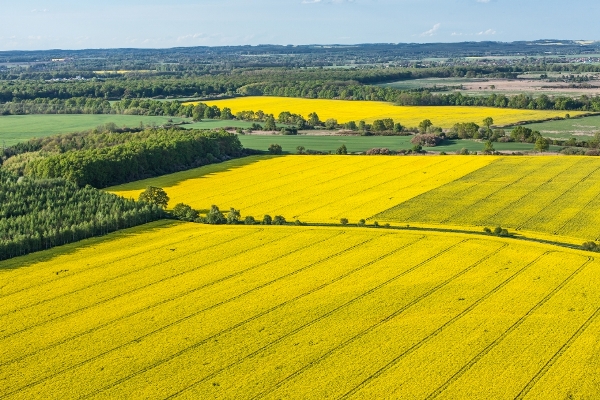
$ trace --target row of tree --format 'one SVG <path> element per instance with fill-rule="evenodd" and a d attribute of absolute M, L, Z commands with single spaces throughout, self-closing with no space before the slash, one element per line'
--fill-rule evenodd
<path fill-rule="evenodd" d="M 80 137 L 73 137 L 72 141 L 80 144 L 73 149 L 70 142 L 61 144 L 70 151 L 48 153 L 40 152 L 32 159 L 27 162 L 23 171 L 24 175 L 40 179 L 65 178 L 81 186 L 90 185 L 99 188 L 165 174 L 225 160 L 231 158 L 242 156 L 244 152 L 237 136 L 224 131 L 219 132 L 211 131 L 168 129 L 153 129 L 137 133 L 123 134 L 96 134 L 90 133 L 83 136 L 83 144 Z M 4 163 L 10 165 L 10 159 Z"/>
<path fill-rule="evenodd" d="M 0 81 L 0 103 L 11 103 L 0 108 L 0 113 L 67 113 L 71 112 L 94 113 L 136 113 L 150 115 L 175 115 L 172 106 L 115 104 L 110 107 L 102 101 L 109 100 L 181 97 L 232 96 L 237 94 L 332 99 L 387 101 L 403 105 L 434 105 L 485 106 L 507 108 L 600 111 L 600 98 L 583 96 L 577 99 L 563 96 L 555 98 L 544 96 L 534 98 L 528 95 L 506 96 L 502 94 L 494 94 L 487 96 L 470 96 L 459 93 L 436 93 L 426 90 L 400 90 L 392 87 L 374 86 L 374 84 L 431 77 L 514 77 L 530 68 L 516 68 L 507 66 L 487 67 L 408 68 L 318 69 L 284 68 L 240 69 L 196 76 L 167 77 L 163 76 L 127 76 L 111 79 L 96 79 L 68 82 L 49 82 L 37 80 Z M 99 100 L 99 104 L 83 104 L 82 99 L 72 103 L 48 103 L 44 106 L 39 99 L 66 100 L 74 98 L 90 98 Z M 553 66 L 543 65 L 548 71 Z M 32 103 L 22 103 L 25 101 L 39 101 Z M 556 68 L 567 68 L 562 65 Z"/>

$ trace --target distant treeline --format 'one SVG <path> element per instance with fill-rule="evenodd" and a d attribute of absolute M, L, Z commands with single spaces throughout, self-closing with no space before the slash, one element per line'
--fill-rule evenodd
<path fill-rule="evenodd" d="M 244 155 L 244 150 L 236 135 L 227 132 L 169 129 L 151 129 L 140 132 L 118 133 L 100 133 L 94 131 L 76 134 L 62 135 L 29 141 L 6 149 L 3 169 L 37 179 L 64 178 L 81 186 L 89 185 L 99 188 L 165 174 L 213 163 Z"/>
<path fill-rule="evenodd" d="M 560 97 L 552 99 L 545 96 L 534 99 L 526 95 L 514 96 L 495 95 L 485 96 L 469 96 L 458 93 L 436 94 L 426 90 L 401 90 L 390 87 L 373 86 L 372 84 L 434 77 L 438 78 L 455 77 L 515 78 L 519 74 L 534 67 L 493 67 L 462 66 L 460 67 L 330 69 L 308 68 L 242 69 L 212 75 L 172 77 L 156 76 L 141 76 L 61 82 L 49 82 L 37 80 L 20 80 L 0 81 L 0 104 L 0 114 L 57 113 L 128 113 L 129 107 L 111 104 L 106 100 L 151 98 L 228 96 L 247 95 L 356 100 L 387 101 L 402 105 L 431 105 L 436 106 L 453 105 L 540 109 L 600 111 L 600 99 L 583 97 L 579 99 Z M 180 115 L 184 114 L 175 106 L 140 107 L 149 115 Z M 576 69 L 600 69 L 598 66 L 581 66 Z M 534 66 L 552 71 L 553 65 Z M 569 69 L 563 65 L 558 65 L 555 69 Z"/>
<path fill-rule="evenodd" d="M 520 109 L 581 111 L 600 112 L 600 96 L 593 97 L 583 96 L 577 99 L 561 96 L 551 98 L 545 95 L 537 97 L 521 94 L 513 96 L 506 96 L 502 94 L 492 94 L 488 96 L 470 96 L 457 93 L 434 94 L 428 91 L 402 91 L 391 88 L 355 85 L 346 86 L 334 83 L 321 84 L 310 89 L 304 83 L 297 86 L 284 87 L 269 85 L 254 85 L 243 90 L 246 95 L 335 99 L 385 101 L 404 106 L 477 106 Z M 178 101 L 163 101 L 147 99 L 129 99 L 113 102 L 101 99 L 93 99 L 80 97 L 65 100 L 57 99 L 38 99 L 0 104 L 0 115 L 55 114 L 113 114 L 159 116 L 190 117 L 197 119 L 210 118 L 232 119 L 236 117 L 226 107 L 222 110 L 214 105 L 207 115 L 201 115 L 194 111 L 194 106 Z"/>
<path fill-rule="evenodd" d="M 135 226 L 163 218 L 163 210 L 155 205 L 128 200 L 96 189 L 89 186 L 79 188 L 75 183 L 63 179 L 39 180 L 17 177 L 5 171 L 0 170 L 0 260 L 6 259 L 104 234 L 118 230 Z"/>
<path fill-rule="evenodd" d="M 339 82 L 369 84 L 434 77 L 514 77 L 523 71 L 514 71 L 509 67 L 500 67 L 494 68 L 473 66 L 469 67 L 435 68 L 372 68 L 350 69 L 290 68 L 241 69 L 230 71 L 193 76 L 185 75 L 173 77 L 155 76 L 123 76 L 111 79 L 94 78 L 89 80 L 73 81 L 46 81 L 42 79 L 32 79 L 0 80 L 0 102 L 31 100 L 39 98 L 62 99 L 81 97 L 109 99 L 165 97 L 170 96 L 204 96 L 224 94 L 231 94 L 248 85 L 260 83 L 327 82 Z"/>

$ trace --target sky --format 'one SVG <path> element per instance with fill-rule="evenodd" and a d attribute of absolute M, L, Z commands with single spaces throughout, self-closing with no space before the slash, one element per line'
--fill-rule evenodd
<path fill-rule="evenodd" d="M 314 44 L 411 43 L 477 41 L 507 41 L 548 39 L 600 40 L 600 0 L 574 0 L 567 2 L 555 0 L 196 0 L 105 0 L 92 2 L 84 0 L 25 0 L 15 1 L 1 0 L 0 5 L 0 51 L 11 50 L 77 49 L 94 48 L 166 48 L 170 47 L 274 44 L 293 45 Z"/>

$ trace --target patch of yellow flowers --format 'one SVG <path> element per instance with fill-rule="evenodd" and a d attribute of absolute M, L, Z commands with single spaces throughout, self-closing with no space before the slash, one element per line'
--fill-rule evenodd
<path fill-rule="evenodd" d="M 310 113 L 316 112 L 321 120 L 335 119 L 340 123 L 352 121 L 358 122 L 362 120 L 370 124 L 375 120 L 390 118 L 404 126 L 415 127 L 423 120 L 430 119 L 436 127 L 451 128 L 455 123 L 474 122 L 480 125 L 485 118 L 492 117 L 496 125 L 507 125 L 522 121 L 540 120 L 566 116 L 564 111 L 510 109 L 486 107 L 448 106 L 396 106 L 391 103 L 368 101 L 355 101 L 277 97 L 259 96 L 257 97 L 241 97 L 237 98 L 203 102 L 211 106 L 215 105 L 220 108 L 227 107 L 231 109 L 234 114 L 243 111 L 262 111 L 268 114 L 273 114 L 276 119 L 280 112 L 289 111 L 307 118 Z M 581 114 L 581 112 L 569 112 L 573 116 Z"/>
<path fill-rule="evenodd" d="M 433 394 L 443 398 L 565 398 L 571 395 L 589 398 L 596 397 L 597 331 L 600 327 L 599 265 L 582 252 L 498 238 L 376 229 L 317 227 L 213 226 L 163 221 L 0 263 L 0 355 L 0 398 L 241 398 L 425 398 Z M 231 179 L 240 183 L 242 175 Z M 302 167 L 308 174 L 309 162 Z"/>

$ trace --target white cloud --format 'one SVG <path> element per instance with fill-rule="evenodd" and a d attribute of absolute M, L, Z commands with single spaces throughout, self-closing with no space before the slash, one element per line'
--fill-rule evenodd
<path fill-rule="evenodd" d="M 494 35 L 498 32 L 492 29 L 486 29 L 488 30 L 478 32 L 476 33 L 472 33 L 454 32 L 450 35 L 452 36 L 487 36 Z"/>
<path fill-rule="evenodd" d="M 434 36 L 441 26 L 441 24 L 440 23 L 436 23 L 431 29 L 420 34 L 420 36 L 430 36 L 428 37 Z"/>

